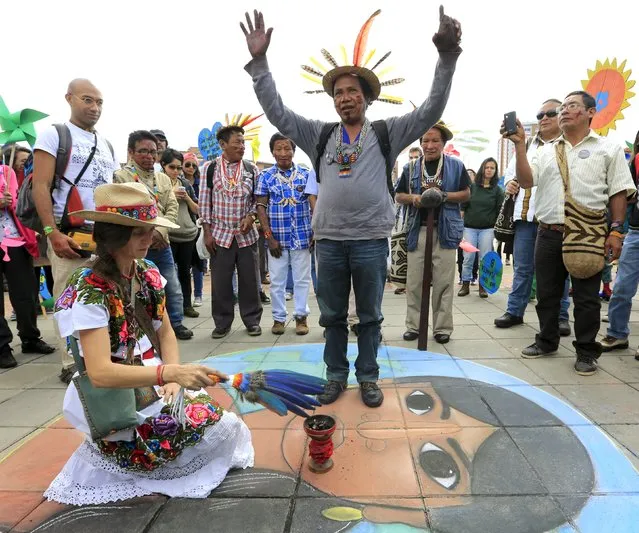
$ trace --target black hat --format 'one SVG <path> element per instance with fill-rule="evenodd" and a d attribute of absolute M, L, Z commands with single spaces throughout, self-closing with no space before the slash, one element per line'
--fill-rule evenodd
<path fill-rule="evenodd" d="M 167 138 L 165 134 L 162 130 L 158 129 L 153 129 L 149 132 L 159 139 L 165 141 L 166 143 L 167 139 Z"/>

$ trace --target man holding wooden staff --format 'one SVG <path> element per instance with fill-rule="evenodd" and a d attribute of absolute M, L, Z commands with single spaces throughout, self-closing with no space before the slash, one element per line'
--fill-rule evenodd
<path fill-rule="evenodd" d="M 411 341 L 417 339 L 420 334 L 420 316 L 428 317 L 428 301 L 422 301 L 422 289 L 432 280 L 433 331 L 436 342 L 443 344 L 447 343 L 453 330 L 452 308 L 456 255 L 456 251 L 462 238 L 464 228 L 459 206 L 470 198 L 470 177 L 460 159 L 443 154 L 444 145 L 454 136 L 441 120 L 425 133 L 420 140 L 424 155 L 418 159 L 406 164 L 396 188 L 396 202 L 409 206 L 407 244 L 408 266 L 406 290 L 407 300 L 406 331 L 403 336 L 404 340 Z M 423 342 L 420 341 L 419 349 L 425 349 L 427 320 L 424 320 Z M 433 213 L 430 228 L 428 223 L 429 211 Z M 427 250 L 427 241 L 433 242 L 431 250 Z M 430 255 L 430 264 L 426 264 L 425 258 Z M 427 234 L 432 230 L 432 240 Z M 424 275 L 425 264 L 428 270 Z"/>

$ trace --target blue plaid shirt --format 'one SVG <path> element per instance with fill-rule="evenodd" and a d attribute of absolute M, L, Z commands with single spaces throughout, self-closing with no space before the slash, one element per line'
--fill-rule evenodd
<path fill-rule="evenodd" d="M 267 212 L 272 233 L 274 238 L 279 241 L 283 249 L 296 250 L 306 249 L 310 247 L 312 237 L 310 205 L 305 190 L 310 170 L 295 165 L 290 169 L 285 171 L 274 165 L 273 167 L 263 170 L 260 174 L 255 192 L 255 196 L 269 196 Z M 291 184 L 285 181 L 293 177 Z"/>

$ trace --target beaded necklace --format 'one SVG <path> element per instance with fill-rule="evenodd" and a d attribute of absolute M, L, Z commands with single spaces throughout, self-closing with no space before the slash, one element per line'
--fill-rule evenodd
<path fill-rule="evenodd" d="M 297 176 L 298 172 L 297 168 L 293 164 L 291 175 L 290 177 L 286 177 L 285 172 L 278 168 L 277 179 L 283 184 L 288 185 L 292 192 L 294 191 L 294 182 Z M 298 203 L 293 193 L 289 198 L 284 197 L 284 194 L 282 190 L 282 194 L 283 198 L 276 204 L 278 205 L 287 206 L 285 205 L 293 206 Z"/>
<path fill-rule="evenodd" d="M 142 183 L 146 186 L 150 193 L 154 196 L 156 203 L 159 203 L 159 194 L 156 177 L 155 172 L 153 172 L 153 187 L 152 189 L 145 183 L 141 180 L 137 170 L 133 165 L 132 169 L 133 173 L 133 179 L 135 182 Z"/>
<path fill-rule="evenodd" d="M 363 149 L 363 144 L 369 129 L 370 122 L 366 119 L 359 134 L 354 151 L 350 154 L 345 153 L 343 141 L 344 128 L 341 122 L 336 132 L 336 144 L 337 162 L 339 165 L 339 177 L 343 178 L 350 177 L 352 167 L 358 159 Z"/>
<path fill-rule="evenodd" d="M 237 169 L 234 176 L 228 177 L 228 166 L 223 156 L 221 159 L 221 175 L 222 187 L 225 192 L 230 193 L 237 189 L 242 182 L 241 178 L 242 172 L 242 163 L 240 160 L 238 163 Z"/>
<path fill-rule="evenodd" d="M 428 188 L 434 186 L 441 186 L 441 181 L 440 176 L 443 165 L 443 160 L 444 158 L 442 154 L 439 160 L 435 174 L 431 176 L 427 171 L 426 162 L 423 158 L 422 175 L 422 188 Z"/>

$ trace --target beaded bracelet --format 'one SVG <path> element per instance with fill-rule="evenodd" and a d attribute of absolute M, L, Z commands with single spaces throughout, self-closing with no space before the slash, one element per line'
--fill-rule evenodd
<path fill-rule="evenodd" d="M 161 364 L 156 367 L 156 371 L 157 381 L 158 386 L 164 386 L 165 384 L 163 377 L 164 364 Z"/>
<path fill-rule="evenodd" d="M 613 231 L 610 231 L 609 236 L 613 236 L 618 238 L 619 239 L 623 240 L 624 236 L 621 232 L 615 230 L 611 230 Z"/>
<path fill-rule="evenodd" d="M 264 231 L 264 236 L 266 239 L 270 239 L 272 236 L 272 232 L 270 231 Z"/>

